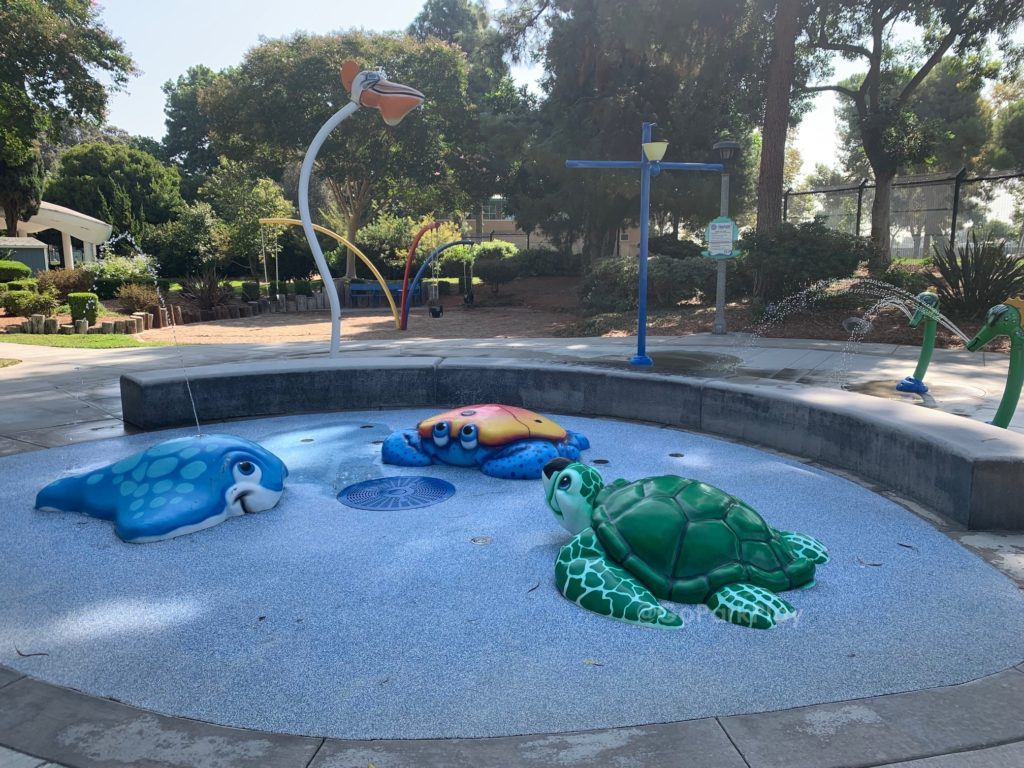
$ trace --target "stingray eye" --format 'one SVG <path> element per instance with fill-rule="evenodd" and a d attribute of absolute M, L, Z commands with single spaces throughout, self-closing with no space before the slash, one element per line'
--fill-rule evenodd
<path fill-rule="evenodd" d="M 571 486 L 572 482 L 572 478 L 568 475 L 563 475 L 560 479 L 557 486 L 559 490 L 568 490 Z"/>
<path fill-rule="evenodd" d="M 433 440 L 438 447 L 444 447 L 449 441 L 450 426 L 448 422 L 441 421 L 435 424 L 432 430 Z"/>
<path fill-rule="evenodd" d="M 478 444 L 478 427 L 474 424 L 465 424 L 460 431 L 459 437 L 462 447 L 467 450 L 472 450 L 476 448 Z"/>
<path fill-rule="evenodd" d="M 259 466 L 253 462 L 248 460 L 242 460 L 235 464 L 232 471 L 236 482 L 255 483 L 259 483 L 262 476 L 262 472 Z"/>

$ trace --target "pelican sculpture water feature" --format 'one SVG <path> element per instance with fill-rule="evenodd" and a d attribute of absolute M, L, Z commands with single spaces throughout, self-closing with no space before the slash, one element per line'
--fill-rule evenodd
<path fill-rule="evenodd" d="M 298 191 L 300 217 L 305 235 L 322 278 L 330 306 L 332 321 L 330 356 L 335 357 L 339 350 L 341 313 L 340 300 L 325 258 L 317 240 L 310 214 L 309 201 L 309 191 L 312 169 L 319 151 L 331 131 L 362 106 L 378 109 L 387 125 L 397 126 L 405 116 L 424 101 L 424 95 L 413 88 L 389 81 L 380 72 L 362 71 L 355 61 L 347 60 L 341 68 L 341 82 L 351 95 L 351 100 L 322 126 L 309 146 L 301 167 Z"/>

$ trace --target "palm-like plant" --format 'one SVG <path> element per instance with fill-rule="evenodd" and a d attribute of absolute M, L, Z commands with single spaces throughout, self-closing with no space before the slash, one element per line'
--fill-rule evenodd
<path fill-rule="evenodd" d="M 980 317 L 991 307 L 1010 297 L 1015 297 L 1024 293 L 1024 257 L 1006 255 L 1004 242 L 979 241 L 974 232 L 963 245 L 952 247 L 947 243 L 936 247 L 932 262 L 940 277 L 932 276 L 931 281 L 935 286 L 940 297 L 943 312 L 967 319 Z"/>

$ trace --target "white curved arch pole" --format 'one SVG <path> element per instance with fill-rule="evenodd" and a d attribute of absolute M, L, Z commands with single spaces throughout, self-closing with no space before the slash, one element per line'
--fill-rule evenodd
<path fill-rule="evenodd" d="M 299 183 L 299 209 L 303 230 L 322 278 L 330 307 L 332 322 L 330 357 L 336 357 L 339 350 L 341 322 L 341 312 L 340 299 L 325 258 L 315 235 L 309 209 L 309 187 L 313 165 L 320 149 L 331 131 L 361 107 L 356 101 L 350 101 L 321 127 L 308 148 L 301 167 Z"/>

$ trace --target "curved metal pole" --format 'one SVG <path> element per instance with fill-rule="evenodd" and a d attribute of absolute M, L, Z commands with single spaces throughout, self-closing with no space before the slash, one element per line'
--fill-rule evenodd
<path fill-rule="evenodd" d="M 457 240 L 441 245 L 432 252 L 418 270 L 413 280 L 408 293 L 403 293 L 401 330 L 406 330 L 410 305 L 409 297 L 414 293 L 423 273 L 432 260 L 445 250 L 456 245 L 476 245 L 472 240 Z"/>
<path fill-rule="evenodd" d="M 309 208 L 309 188 L 313 164 L 319 151 L 330 132 L 358 109 L 360 105 L 355 101 L 350 101 L 321 127 L 308 148 L 301 167 L 298 190 L 300 216 L 304 232 L 327 292 L 332 318 L 332 332 L 329 356 L 334 357 L 338 354 L 340 340 L 341 310 L 338 293 L 325 258 L 316 238 Z"/>
<path fill-rule="evenodd" d="M 403 309 L 399 326 L 399 330 L 406 330 L 407 319 L 408 315 L 407 301 L 409 281 L 409 277 L 411 269 L 411 264 L 414 257 L 421 238 L 428 232 L 441 226 L 441 222 L 434 222 L 424 226 L 417 232 L 408 251 L 407 256 L 403 280 L 401 298 L 401 302 Z"/>
<path fill-rule="evenodd" d="M 396 324 L 396 328 L 400 327 L 400 321 L 398 309 L 395 304 L 389 288 L 387 282 L 373 263 L 357 246 L 346 238 L 327 228 L 313 223 L 313 229 L 332 238 L 341 244 L 351 249 L 354 253 L 367 267 L 381 286 L 391 308 L 392 314 Z M 288 218 L 263 218 L 258 221 L 262 224 L 279 225 L 302 226 L 302 221 Z"/>

